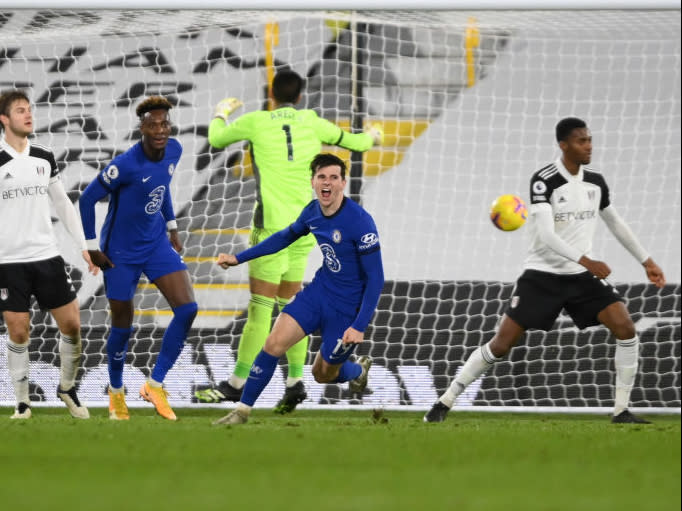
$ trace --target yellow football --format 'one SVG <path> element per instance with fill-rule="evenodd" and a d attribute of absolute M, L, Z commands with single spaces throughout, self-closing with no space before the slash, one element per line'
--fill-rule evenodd
<path fill-rule="evenodd" d="M 518 196 L 511 194 L 506 194 L 496 198 L 493 202 L 490 209 L 490 218 L 493 224 L 499 229 L 505 231 L 512 231 L 521 227 L 526 221 L 528 213 L 527 208 L 523 200 Z"/>

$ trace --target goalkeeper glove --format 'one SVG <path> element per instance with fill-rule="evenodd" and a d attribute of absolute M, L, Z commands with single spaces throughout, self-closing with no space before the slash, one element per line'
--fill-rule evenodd
<path fill-rule="evenodd" d="M 364 131 L 371 136 L 373 141 L 374 145 L 382 145 L 384 141 L 384 130 L 382 124 L 377 122 L 374 122 L 369 124 L 369 127 Z"/>
<path fill-rule="evenodd" d="M 244 104 L 238 99 L 232 97 L 221 100 L 215 107 L 214 112 L 214 118 L 220 118 L 226 121 L 228 116 Z"/>

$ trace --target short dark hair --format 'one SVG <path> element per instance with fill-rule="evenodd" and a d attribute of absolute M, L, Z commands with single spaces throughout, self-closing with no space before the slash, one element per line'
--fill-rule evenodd
<path fill-rule="evenodd" d="M 572 117 L 568 117 L 560 120 L 555 129 L 555 133 L 557 142 L 565 141 L 571 134 L 573 130 L 587 127 L 586 122 L 578 118 Z"/>
<path fill-rule="evenodd" d="M 272 93 L 275 100 L 279 103 L 296 103 L 300 95 L 303 88 L 304 82 L 303 78 L 297 73 L 289 69 L 285 69 L 277 72 L 273 80 L 272 89 Z"/>
<path fill-rule="evenodd" d="M 335 155 L 330 153 L 320 153 L 314 157 L 310 165 L 311 172 L 311 176 L 314 177 L 316 173 L 320 168 L 324 168 L 330 166 L 339 166 L 341 170 L 341 175 L 342 179 L 345 179 L 346 169 L 346 165 L 344 161 Z"/>
<path fill-rule="evenodd" d="M 162 109 L 167 111 L 174 107 L 169 100 L 164 97 L 160 96 L 150 96 L 144 100 L 137 106 L 136 110 L 136 114 L 141 122 L 145 115 L 145 114 L 153 110 Z"/>
<path fill-rule="evenodd" d="M 3 91 L 0 95 L 0 115 L 9 116 L 11 106 L 15 101 L 20 100 L 24 100 L 30 103 L 29 97 L 23 90 L 17 89 L 10 89 L 12 90 Z M 4 129 L 4 125 L 0 122 L 0 130 Z"/>

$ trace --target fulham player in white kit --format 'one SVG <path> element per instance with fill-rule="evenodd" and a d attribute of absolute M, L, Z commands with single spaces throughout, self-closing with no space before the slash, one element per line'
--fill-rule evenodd
<path fill-rule="evenodd" d="M 608 328 L 616 339 L 615 362 L 616 375 L 613 423 L 649 423 L 627 410 L 638 367 L 639 340 L 632 320 L 617 290 L 605 280 L 612 271 L 606 263 L 592 258 L 591 250 L 598 217 L 602 219 L 621 244 L 642 264 L 649 280 L 659 288 L 664 286 L 665 278 L 661 269 L 651 258 L 611 204 L 608 187 L 603 175 L 585 166 L 591 162 L 592 137 L 584 121 L 576 118 L 565 118 L 556 125 L 556 138 L 562 153 L 559 159 L 536 172 L 530 181 L 531 243 L 522 274 L 517 281 L 509 305 L 494 337 L 486 344 L 476 349 L 467 360 L 461 372 L 424 417 L 424 422 L 442 422 L 457 398 L 465 388 L 506 355 L 528 329 L 550 330 L 563 308 L 570 315 L 577 327 L 582 328 L 602 324 Z"/>
<path fill-rule="evenodd" d="M 27 419 L 31 417 L 29 394 L 29 376 L 30 300 L 33 295 L 42 309 L 49 309 L 59 328 L 60 382 L 56 392 L 74 418 L 87 419 L 89 415 L 87 408 L 81 405 L 77 396 L 75 383 L 81 355 L 80 314 L 75 291 L 58 250 L 57 242 L 52 226 L 49 201 L 51 200 L 59 217 L 81 250 L 91 272 L 96 275 L 98 268 L 91 263 L 80 222 L 74 208 L 63 187 L 53 153 L 49 149 L 30 142 L 27 137 L 33 133 L 33 115 L 28 97 L 22 90 L 10 90 L 0 95 L 0 126 L 3 132 L 0 141 L 0 216 L 3 226 L 0 247 L 0 308 L 8 335 L 7 348 L 8 366 L 17 404 L 12 419 Z"/>

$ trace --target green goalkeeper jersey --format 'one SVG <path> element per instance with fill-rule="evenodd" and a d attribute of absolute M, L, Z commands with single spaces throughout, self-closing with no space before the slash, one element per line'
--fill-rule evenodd
<path fill-rule="evenodd" d="M 279 230 L 293 223 L 304 208 L 312 199 L 310 162 L 321 150 L 322 144 L 335 145 L 354 151 L 363 152 L 371 148 L 373 144 L 371 136 L 365 133 L 352 134 L 343 130 L 334 124 L 319 117 L 315 111 L 307 109 L 298 110 L 290 106 L 283 106 L 272 111 L 256 111 L 242 115 L 233 122 L 226 122 L 219 118 L 213 119 L 209 126 L 208 140 L 213 147 L 222 148 L 241 140 L 249 140 L 257 188 L 257 195 L 253 221 L 254 227 L 272 230 Z"/>

